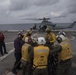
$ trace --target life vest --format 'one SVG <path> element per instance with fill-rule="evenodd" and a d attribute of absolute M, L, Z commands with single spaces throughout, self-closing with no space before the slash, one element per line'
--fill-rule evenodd
<path fill-rule="evenodd" d="M 25 39 L 27 36 L 26 32 L 24 35 L 23 33 L 23 37 L 22 40 L 25 41 Z"/>
<path fill-rule="evenodd" d="M 58 57 L 60 61 L 61 60 L 64 61 L 69 59 L 72 58 L 72 50 L 69 42 L 68 41 L 64 41 L 61 43 L 60 44 L 62 47 L 62 51 L 60 52 Z"/>
<path fill-rule="evenodd" d="M 21 59 L 25 61 L 28 61 L 29 59 L 28 47 L 31 45 L 27 44 L 24 44 L 22 47 L 22 58 Z"/>
<path fill-rule="evenodd" d="M 65 37 L 65 41 L 66 41 L 70 43 L 70 42 L 69 38 Z"/>
<path fill-rule="evenodd" d="M 46 38 L 52 43 L 54 43 L 56 40 L 55 34 L 51 32 L 50 33 L 46 35 Z"/>
<path fill-rule="evenodd" d="M 46 68 L 48 63 L 48 58 L 49 52 L 49 48 L 41 45 L 41 46 L 34 47 L 34 56 L 33 63 L 33 67 L 38 68 Z"/>

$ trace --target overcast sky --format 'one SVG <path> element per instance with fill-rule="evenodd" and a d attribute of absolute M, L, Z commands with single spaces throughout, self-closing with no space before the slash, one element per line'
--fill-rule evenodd
<path fill-rule="evenodd" d="M 31 20 L 33 21 L 24 20 L 24 18 L 40 18 L 47 17 L 51 18 L 51 21 L 54 22 L 71 22 L 76 21 L 76 0 L 0 0 L 0 23 L 24 23 L 33 22 L 38 22 L 36 21 L 35 21 Z"/>

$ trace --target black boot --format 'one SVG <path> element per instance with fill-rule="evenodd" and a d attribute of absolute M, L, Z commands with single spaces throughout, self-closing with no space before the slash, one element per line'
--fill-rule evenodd
<path fill-rule="evenodd" d="M 17 71 L 13 69 L 12 72 L 13 74 L 17 74 Z"/>

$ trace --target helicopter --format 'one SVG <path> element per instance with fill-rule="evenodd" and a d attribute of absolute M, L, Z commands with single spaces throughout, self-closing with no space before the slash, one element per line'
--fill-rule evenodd
<path fill-rule="evenodd" d="M 54 30 L 64 29 L 71 28 L 75 25 L 76 21 L 74 21 L 71 25 L 67 26 L 57 26 L 57 24 L 55 24 L 50 21 L 49 22 L 50 18 L 46 18 L 44 17 L 42 18 L 25 18 L 25 20 L 41 20 L 43 22 L 39 23 L 35 23 L 33 27 L 31 29 L 35 30 L 44 31 L 45 31 L 46 28 L 49 27 L 53 29 Z"/>
<path fill-rule="evenodd" d="M 50 18 L 46 18 L 44 17 L 42 18 L 26 18 L 23 20 L 41 20 L 43 22 L 39 23 L 35 23 L 33 27 L 31 28 L 34 30 L 38 29 L 38 30 L 42 31 L 46 31 L 44 30 L 48 27 L 54 28 L 56 25 L 57 24 L 53 24 L 51 21 L 47 21 L 51 19 Z"/>

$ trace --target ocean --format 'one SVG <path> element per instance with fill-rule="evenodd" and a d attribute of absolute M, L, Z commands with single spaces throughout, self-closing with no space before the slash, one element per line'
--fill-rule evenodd
<path fill-rule="evenodd" d="M 26 23 L 28 24 L 24 23 L 26 24 L 0 24 L 0 31 L 15 30 L 26 30 L 32 28 L 34 25 L 34 23 Z M 70 23 L 55 23 L 57 24 L 56 27 L 64 27 L 65 28 L 69 26 L 70 25 L 72 24 Z M 76 24 L 72 27 L 74 28 L 70 28 L 71 30 L 76 30 Z M 37 28 L 39 25 L 40 24 L 37 24 Z M 68 29 L 69 29 L 69 28 L 68 28 Z"/>
<path fill-rule="evenodd" d="M 4 31 L 11 30 L 26 30 L 32 27 L 34 24 L 0 24 L 0 31 Z"/>

